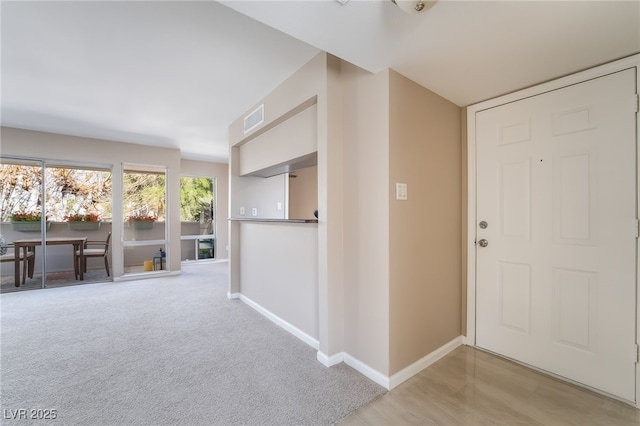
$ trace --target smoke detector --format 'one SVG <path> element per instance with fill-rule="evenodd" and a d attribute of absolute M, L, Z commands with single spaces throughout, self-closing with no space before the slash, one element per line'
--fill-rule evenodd
<path fill-rule="evenodd" d="M 423 12 L 428 10 L 436 4 L 437 0 L 390 0 L 395 4 L 402 10 L 407 13 L 411 13 L 413 14 Z"/>

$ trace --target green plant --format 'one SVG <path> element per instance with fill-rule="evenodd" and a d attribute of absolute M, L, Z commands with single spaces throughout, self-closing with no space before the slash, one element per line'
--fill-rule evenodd
<path fill-rule="evenodd" d="M 100 221 L 99 215 L 97 214 L 90 213 L 86 214 L 72 214 L 64 217 L 65 220 L 71 222 L 76 222 L 80 221 L 85 222 L 95 222 Z"/>
<path fill-rule="evenodd" d="M 16 212 L 18 213 L 13 213 L 11 216 L 11 221 L 14 222 L 34 222 L 41 221 L 42 215 L 41 217 L 41 213 L 29 212 Z"/>

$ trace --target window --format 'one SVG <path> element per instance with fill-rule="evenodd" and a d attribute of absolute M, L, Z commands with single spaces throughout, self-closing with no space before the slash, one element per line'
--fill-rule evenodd
<path fill-rule="evenodd" d="M 215 183 L 214 179 L 201 177 L 188 177 L 184 176 L 180 178 L 181 194 L 181 261 L 211 259 L 215 258 L 215 200 L 214 191 Z"/>
<path fill-rule="evenodd" d="M 44 170 L 45 178 L 45 209 L 47 220 L 53 222 L 65 222 L 70 215 L 86 215 L 91 214 L 103 221 L 111 221 L 112 208 L 111 199 L 111 172 L 105 170 L 65 166 L 46 166 Z M 41 212 L 42 197 L 40 197 L 42 180 L 42 169 L 40 165 L 34 166 L 25 164 L 4 162 L 0 167 L 0 179 L 2 183 L 0 187 L 0 215 L 3 222 L 10 221 L 11 216 L 16 213 Z"/>

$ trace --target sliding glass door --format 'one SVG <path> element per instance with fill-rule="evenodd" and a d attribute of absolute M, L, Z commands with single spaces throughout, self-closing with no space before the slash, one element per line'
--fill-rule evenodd
<path fill-rule="evenodd" d="M 44 182 L 43 184 L 44 165 L 42 161 L 15 158 L 4 157 L 0 159 L 0 232 L 0 260 L 0 293 L 16 291 L 19 287 L 44 288 L 44 282 L 45 259 L 43 255 L 44 249 L 36 252 L 35 248 L 42 245 L 47 228 L 51 224 L 47 220 L 43 201 Z"/>
<path fill-rule="evenodd" d="M 48 220 L 51 224 L 46 235 L 46 259 L 47 271 L 45 285 L 50 287 L 92 282 L 108 281 L 112 280 L 112 247 L 111 243 L 112 223 L 112 177 L 111 166 L 87 164 L 71 164 L 67 162 L 61 163 L 45 161 L 45 206 Z"/>
<path fill-rule="evenodd" d="M 110 252 L 103 243 L 108 239 L 111 232 L 111 175 L 110 166 L 100 165 L 56 163 L 33 159 L 2 157 L 0 163 L 0 231 L 4 243 L 0 240 L 1 268 L 1 287 L 4 292 L 26 289 L 61 286 L 110 280 Z M 86 247 L 91 250 L 92 257 L 81 264 L 79 254 Z M 104 250 L 104 256 L 98 256 L 96 250 L 101 246 Z M 95 247 L 88 244 L 97 243 Z"/>

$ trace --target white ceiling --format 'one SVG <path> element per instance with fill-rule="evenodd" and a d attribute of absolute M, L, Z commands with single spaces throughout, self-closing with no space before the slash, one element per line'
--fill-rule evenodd
<path fill-rule="evenodd" d="M 178 148 L 186 158 L 226 161 L 228 157 L 227 126 L 322 49 L 374 73 L 389 67 L 459 105 L 464 106 L 629 55 L 640 52 L 640 1 L 470 1 L 440 0 L 431 10 L 419 15 L 407 15 L 388 0 L 352 0 L 345 5 L 334 0 L 296 1 L 139 1 L 17 2 L 1 1 L 2 75 L 1 123 L 6 126 Z"/>

